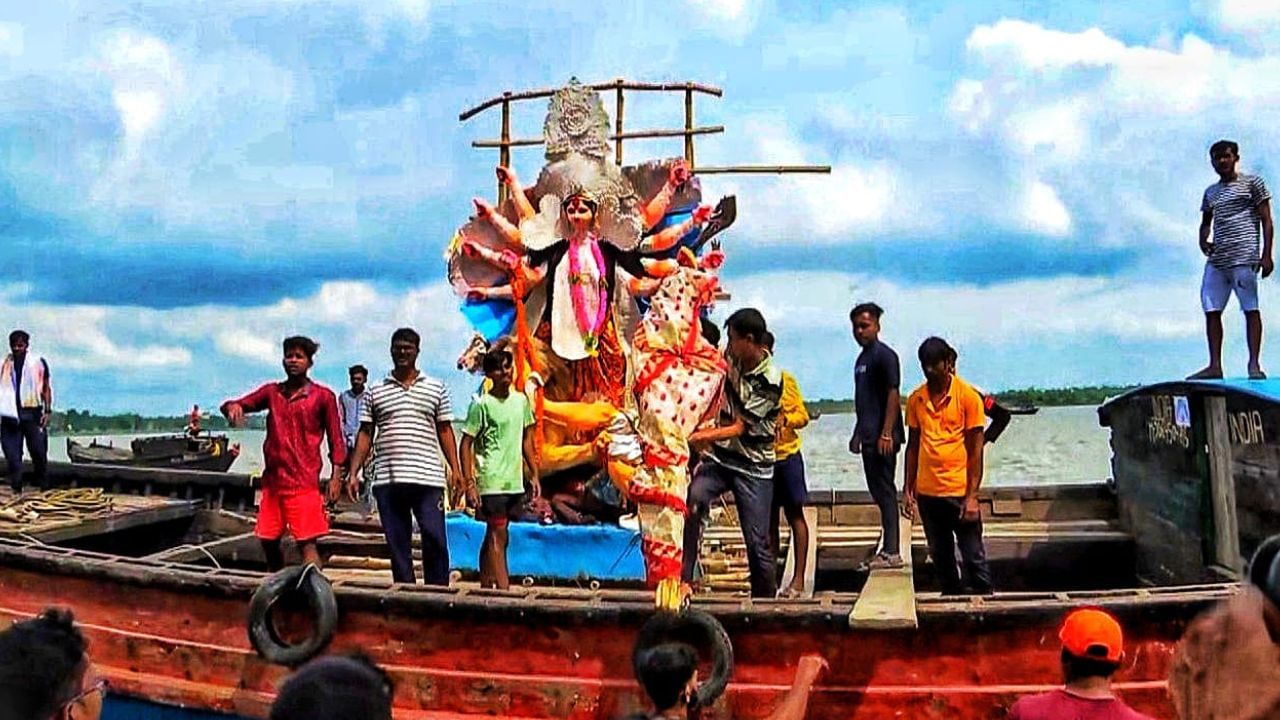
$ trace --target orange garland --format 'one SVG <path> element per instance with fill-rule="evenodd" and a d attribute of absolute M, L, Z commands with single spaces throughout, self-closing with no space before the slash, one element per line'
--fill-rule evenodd
<path fill-rule="evenodd" d="M 515 363 L 518 387 L 524 387 L 528 377 L 528 370 L 538 373 L 542 380 L 535 390 L 535 410 L 534 461 L 540 463 L 544 443 L 545 395 L 543 384 L 546 380 L 545 371 L 532 348 L 532 340 L 527 321 L 525 301 L 527 282 L 522 265 L 518 264 L 511 269 L 511 282 L 516 313 L 516 352 Z"/>

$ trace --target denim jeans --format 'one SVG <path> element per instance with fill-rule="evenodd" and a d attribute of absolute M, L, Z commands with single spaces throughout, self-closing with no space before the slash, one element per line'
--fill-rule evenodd
<path fill-rule="evenodd" d="M 682 575 L 685 581 L 691 581 L 697 564 L 703 527 L 711 504 L 726 491 L 732 491 L 748 554 L 752 597 L 774 597 L 777 592 L 776 561 L 773 555 L 769 531 L 773 505 L 773 478 L 752 478 L 730 470 L 711 460 L 703 460 L 695 472 L 688 493 L 688 515 L 684 530 L 684 555 Z"/>

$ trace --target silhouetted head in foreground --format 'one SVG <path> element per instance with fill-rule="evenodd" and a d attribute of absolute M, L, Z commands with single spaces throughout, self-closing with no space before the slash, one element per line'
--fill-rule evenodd
<path fill-rule="evenodd" d="M 16 623 L 0 633 L 0 716 L 36 720 L 97 720 L 101 713 L 106 683 L 98 678 L 87 655 L 87 644 L 70 611 L 49 609 L 34 619 Z"/>
<path fill-rule="evenodd" d="M 284 683 L 271 710 L 270 720 L 391 720 L 393 685 L 388 675 L 367 658 L 359 655 L 323 657 L 304 666 Z"/>
<path fill-rule="evenodd" d="M 639 663 L 638 680 L 659 713 L 688 705 L 697 690 L 696 666 L 698 661 L 697 654 L 693 647 L 684 643 L 669 642 L 657 645 L 644 651 Z"/>

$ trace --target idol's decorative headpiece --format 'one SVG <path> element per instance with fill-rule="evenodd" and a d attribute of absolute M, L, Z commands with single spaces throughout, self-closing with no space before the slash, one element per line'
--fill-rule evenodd
<path fill-rule="evenodd" d="M 568 206 L 574 198 L 579 198 L 584 202 L 592 209 L 593 213 L 597 211 L 599 207 L 599 197 L 594 191 L 580 184 L 575 183 L 570 187 L 568 192 L 561 203 L 562 209 Z"/>

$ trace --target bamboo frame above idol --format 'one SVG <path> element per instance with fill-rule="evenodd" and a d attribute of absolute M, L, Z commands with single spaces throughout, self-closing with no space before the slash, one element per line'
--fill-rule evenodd
<path fill-rule="evenodd" d="M 721 88 L 692 82 L 672 83 L 643 83 L 619 78 L 608 82 L 592 84 L 585 86 L 598 92 L 614 90 L 614 133 L 608 137 L 614 144 L 614 160 L 620 166 L 624 158 L 624 142 L 629 140 L 669 138 L 683 138 L 683 155 L 692 172 L 699 174 L 830 174 L 830 165 L 753 165 L 749 164 L 697 167 L 695 160 L 695 136 L 724 133 L 723 125 L 699 126 L 694 125 L 694 94 L 723 97 Z M 498 148 L 500 165 L 510 166 L 512 148 L 544 145 L 543 138 L 511 138 L 511 105 L 516 102 L 549 98 L 561 88 L 546 88 L 525 91 L 506 91 L 460 113 L 459 122 L 465 122 L 495 106 L 501 106 L 500 138 L 474 140 L 471 147 L 483 149 Z M 663 128 L 628 131 L 624 130 L 625 96 L 626 91 L 639 92 L 678 92 L 684 96 L 684 126 L 680 128 Z M 505 200 L 507 195 L 505 186 L 498 182 L 498 202 Z"/>

